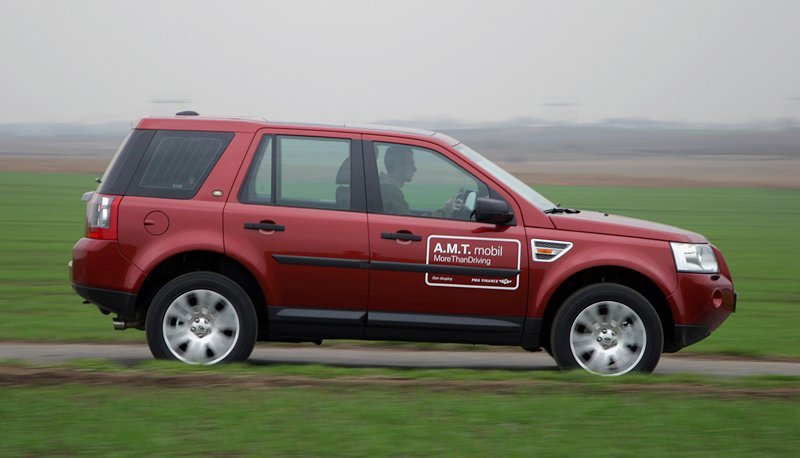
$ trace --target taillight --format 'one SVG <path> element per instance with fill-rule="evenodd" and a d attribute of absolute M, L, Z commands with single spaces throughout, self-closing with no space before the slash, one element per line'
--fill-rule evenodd
<path fill-rule="evenodd" d="M 88 238 L 108 240 L 117 240 L 117 223 L 118 209 L 121 197 L 117 196 L 106 195 L 94 192 L 88 201 L 86 214 L 87 216 L 86 224 L 87 228 L 86 235 Z"/>

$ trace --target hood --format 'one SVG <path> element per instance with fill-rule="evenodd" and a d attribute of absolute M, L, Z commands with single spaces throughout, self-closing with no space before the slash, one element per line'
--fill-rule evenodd
<path fill-rule="evenodd" d="M 676 227 L 639 219 L 590 211 L 582 211 L 576 214 L 559 214 L 549 215 L 551 220 L 557 229 L 580 232 L 597 233 L 611 235 L 690 243 L 708 243 L 707 239 L 702 235 Z"/>

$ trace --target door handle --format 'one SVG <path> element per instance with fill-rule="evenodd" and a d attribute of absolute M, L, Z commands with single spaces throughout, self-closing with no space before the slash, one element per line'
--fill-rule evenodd
<path fill-rule="evenodd" d="M 275 231 L 280 232 L 285 231 L 285 227 L 286 226 L 272 223 L 256 223 L 246 222 L 244 224 L 244 228 L 253 230 L 270 231 Z"/>
<path fill-rule="evenodd" d="M 417 235 L 410 233 L 398 232 L 392 233 L 388 232 L 384 232 L 380 235 L 382 239 L 394 240 L 409 241 L 421 241 L 422 239 L 421 235 Z"/>

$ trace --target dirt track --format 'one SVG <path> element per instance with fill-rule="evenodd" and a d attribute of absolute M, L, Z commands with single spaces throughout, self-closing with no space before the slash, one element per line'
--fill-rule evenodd
<path fill-rule="evenodd" d="M 46 172 L 79 173 L 95 174 L 99 176 L 103 173 L 111 158 L 110 156 L 76 156 L 54 155 L 52 156 L 3 156 L 0 162 L 0 171 L 9 172 Z"/>
<path fill-rule="evenodd" d="M 604 386 L 589 386 L 577 383 L 518 379 L 501 381 L 493 380 L 465 380 L 421 379 L 392 376 L 369 376 L 320 378 L 297 376 L 198 373 L 184 374 L 152 373 L 141 371 L 112 372 L 63 368 L 31 368 L 6 366 L 0 368 L 0 386 L 55 386 L 67 384 L 76 384 L 96 386 L 152 387 L 162 389 L 200 388 L 205 389 L 220 387 L 243 389 L 272 389 L 286 387 L 323 387 L 339 389 L 358 388 L 372 388 L 413 389 L 439 391 L 509 393 L 539 393 L 573 391 L 596 391 L 602 393 L 651 393 L 698 397 L 763 399 L 795 401 L 800 397 L 800 387 L 778 387 L 766 388 L 728 387 L 711 384 L 616 384 Z"/>

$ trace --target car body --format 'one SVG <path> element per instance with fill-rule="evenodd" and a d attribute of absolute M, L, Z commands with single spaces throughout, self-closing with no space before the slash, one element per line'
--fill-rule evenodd
<path fill-rule="evenodd" d="M 203 364 L 247 359 L 256 341 L 316 341 L 338 338 L 517 345 L 532 351 L 547 349 L 562 368 L 578 367 L 607 376 L 654 369 L 662 351 L 673 352 L 705 338 L 735 310 L 736 299 L 729 269 L 720 251 L 699 234 L 660 224 L 597 212 L 576 211 L 559 207 L 460 142 L 442 133 L 390 127 L 275 123 L 256 119 L 210 118 L 183 116 L 141 119 L 120 148 L 95 192 L 87 193 L 87 235 L 74 246 L 71 274 L 74 290 L 105 313 L 115 313 L 115 329 L 144 328 L 154 356 Z"/>

